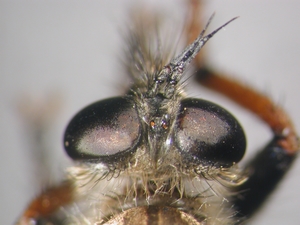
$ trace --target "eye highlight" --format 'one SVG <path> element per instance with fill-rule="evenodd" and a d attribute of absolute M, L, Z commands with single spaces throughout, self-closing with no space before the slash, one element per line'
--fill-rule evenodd
<path fill-rule="evenodd" d="M 130 97 L 116 97 L 94 103 L 80 111 L 70 122 L 65 132 L 64 141 L 65 149 L 68 155 L 74 159 L 94 159 L 113 156 L 119 153 L 124 153 L 133 150 L 138 143 L 141 132 L 138 114 L 135 108 L 135 104 Z"/>
<path fill-rule="evenodd" d="M 198 99 L 189 98 L 182 101 L 180 111 L 177 122 L 177 131 L 175 137 L 175 141 L 180 151 L 188 157 L 195 159 L 205 165 L 223 166 L 227 167 L 241 160 L 245 152 L 246 144 L 246 139 L 242 127 L 238 122 L 231 114 L 221 107 L 213 103 Z"/>

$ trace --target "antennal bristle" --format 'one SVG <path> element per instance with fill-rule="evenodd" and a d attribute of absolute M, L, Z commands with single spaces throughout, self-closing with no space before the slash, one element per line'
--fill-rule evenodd
<path fill-rule="evenodd" d="M 233 21 L 239 17 L 235 17 L 224 24 L 209 34 L 205 36 L 204 35 L 213 18 L 215 14 L 212 14 L 212 15 L 209 19 L 205 27 L 201 32 L 194 42 L 192 43 L 188 46 L 176 57 L 172 60 L 171 61 L 166 67 L 169 74 L 169 79 L 173 81 L 178 81 L 185 70 L 186 68 L 199 52 L 200 50 L 210 38 L 211 38 L 219 31 Z M 162 71 L 162 76 L 166 77 L 165 71 Z"/>

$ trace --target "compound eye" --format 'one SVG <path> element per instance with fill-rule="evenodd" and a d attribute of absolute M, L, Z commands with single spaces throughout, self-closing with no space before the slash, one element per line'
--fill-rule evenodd
<path fill-rule="evenodd" d="M 140 129 L 141 126 L 139 120 L 138 114 L 135 108 L 135 104 L 131 98 L 119 97 L 104 100 L 91 104 L 79 112 L 70 122 L 65 132 L 64 141 L 64 146 L 67 153 L 72 159 L 94 159 L 105 158 L 106 160 L 110 157 L 120 153 L 121 154 L 134 150 L 139 140 L 141 133 Z"/>
<path fill-rule="evenodd" d="M 246 144 L 245 136 L 242 128 L 236 119 L 231 114 L 221 107 L 213 103 L 198 99 L 186 99 L 181 102 L 181 108 L 177 123 L 177 132 L 175 136 L 175 141 L 181 152 L 188 158 L 192 160 L 196 160 L 204 165 L 208 165 L 220 167 L 221 166 L 228 167 L 241 160 L 245 152 Z"/>

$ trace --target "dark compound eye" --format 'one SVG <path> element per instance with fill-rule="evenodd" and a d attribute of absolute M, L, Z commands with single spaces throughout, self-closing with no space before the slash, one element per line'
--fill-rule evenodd
<path fill-rule="evenodd" d="M 177 124 L 177 130 L 175 138 L 175 141 L 181 152 L 192 159 L 200 162 L 204 165 L 224 166 L 227 167 L 241 160 L 245 152 L 246 144 L 245 136 L 242 128 L 236 119 L 231 114 L 221 107 L 210 102 L 198 99 L 186 99 L 182 101 Z"/>
<path fill-rule="evenodd" d="M 125 153 L 134 149 L 138 142 L 141 134 L 138 114 L 135 108 L 135 104 L 131 98 L 119 97 L 103 100 L 90 105 L 85 108 L 76 115 L 69 124 L 65 132 L 64 141 L 65 150 L 70 157 L 74 159 L 95 159 L 104 158 L 109 159 L 109 157 Z"/>

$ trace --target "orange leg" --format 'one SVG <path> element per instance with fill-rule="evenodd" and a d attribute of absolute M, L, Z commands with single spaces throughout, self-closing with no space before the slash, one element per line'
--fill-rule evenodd
<path fill-rule="evenodd" d="M 17 224 L 19 225 L 36 224 L 40 218 L 48 218 L 54 213 L 61 207 L 66 205 L 72 202 L 74 197 L 73 194 L 73 185 L 69 182 L 63 182 L 58 186 L 49 188 L 42 193 L 35 199 L 29 205 L 26 210 Z"/>

